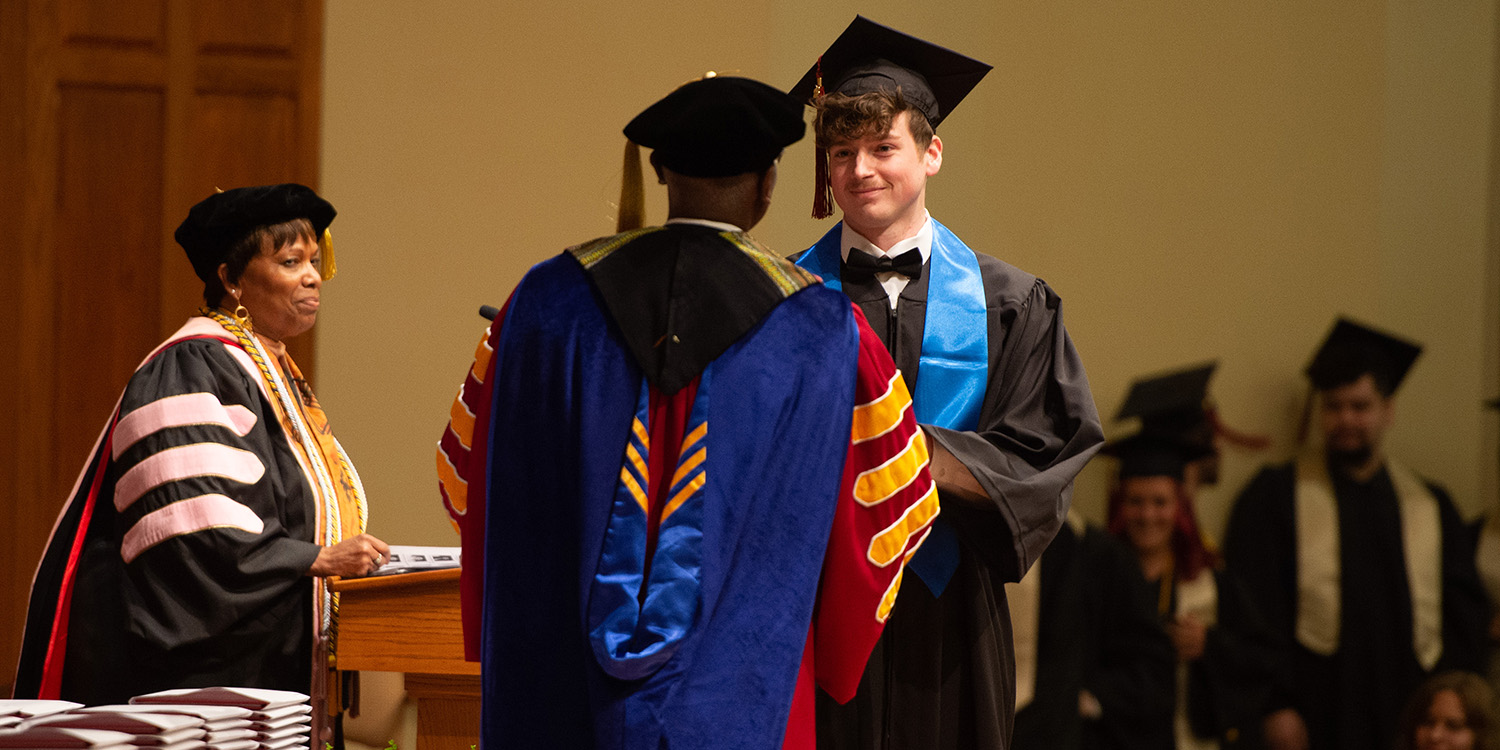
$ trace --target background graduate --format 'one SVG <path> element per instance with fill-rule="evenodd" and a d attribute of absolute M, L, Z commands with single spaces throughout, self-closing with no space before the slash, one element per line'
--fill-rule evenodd
<path fill-rule="evenodd" d="M 1279 709 L 1267 717 L 1267 742 L 1274 747 L 1360 748 L 1387 747 L 1394 739 L 1396 719 L 1409 693 L 1434 671 L 1452 668 L 1478 671 L 1482 657 L 1484 601 L 1475 569 L 1471 539 L 1446 492 L 1387 456 L 1383 441 L 1395 418 L 1394 394 L 1422 350 L 1417 345 L 1342 318 L 1336 323 L 1306 370 L 1317 396 L 1316 423 L 1322 440 L 1293 463 L 1263 469 L 1239 495 L 1228 523 L 1225 548 L 1227 573 L 1242 584 L 1273 635 L 1279 688 L 1272 698 Z"/>

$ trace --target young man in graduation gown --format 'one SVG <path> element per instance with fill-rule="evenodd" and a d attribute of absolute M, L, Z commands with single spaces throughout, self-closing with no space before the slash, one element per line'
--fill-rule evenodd
<path fill-rule="evenodd" d="M 1417 346 L 1362 325 L 1340 319 L 1306 371 L 1317 394 L 1321 445 L 1293 463 L 1264 469 L 1243 490 L 1231 514 L 1224 547 L 1228 574 L 1246 588 L 1276 639 L 1279 682 L 1274 713 L 1266 721 L 1268 747 L 1365 748 L 1389 747 L 1404 700 L 1426 675 L 1446 669 L 1475 669 L 1480 659 L 1483 606 L 1470 543 L 1448 494 L 1387 456 L 1381 446 L 1394 418 L 1394 393 L 1421 351 Z"/>
<path fill-rule="evenodd" d="M 916 416 L 929 438 L 934 477 L 943 498 L 944 515 L 910 566 L 921 580 L 908 583 L 853 702 L 819 711 L 821 746 L 831 748 L 1005 748 L 1014 712 L 1013 649 L 1003 583 L 1019 580 L 1056 533 L 1068 507 L 1073 478 L 1102 443 L 1102 433 L 1081 362 L 1062 323 L 1060 298 L 1040 279 L 970 248 L 926 212 L 925 185 L 942 164 L 942 141 L 932 132 L 988 70 L 989 66 L 858 17 L 792 91 L 817 109 L 821 216 L 831 213 L 823 187 L 828 186 L 844 217 L 797 262 L 843 291 L 860 307 L 912 386 Z"/>
<path fill-rule="evenodd" d="M 481 599 L 482 746 L 650 749 L 813 747 L 814 685 L 847 700 L 895 600 L 904 563 L 926 536 L 939 506 L 906 388 L 878 339 L 848 300 L 744 234 L 768 209 L 780 151 L 804 133 L 801 102 L 763 84 L 743 78 L 711 77 L 685 85 L 644 111 L 624 129 L 630 141 L 654 149 L 650 162 L 668 191 L 669 221 L 581 244 L 533 268 L 517 287 L 483 340 L 439 448 L 444 497 L 463 535 L 465 575 L 483 574 L 482 597 L 469 596 L 468 621 Z"/>

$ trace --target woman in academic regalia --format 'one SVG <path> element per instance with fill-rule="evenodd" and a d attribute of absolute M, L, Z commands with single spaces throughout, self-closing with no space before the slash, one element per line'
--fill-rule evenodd
<path fill-rule="evenodd" d="M 16 684 L 16 697 L 69 699 L 89 704 L 123 702 L 132 696 L 164 689 L 224 685 L 294 690 L 312 695 L 317 723 L 321 724 L 336 606 L 323 577 L 367 575 L 383 563 L 389 547 L 365 533 L 366 505 L 358 475 L 333 435 L 323 411 L 283 343 L 311 328 L 319 310 L 322 283 L 334 270 L 327 228 L 336 211 L 304 185 L 285 184 L 220 191 L 194 206 L 175 234 L 204 285 L 205 307 L 144 360 L 128 383 L 55 527 L 33 584 Z"/>

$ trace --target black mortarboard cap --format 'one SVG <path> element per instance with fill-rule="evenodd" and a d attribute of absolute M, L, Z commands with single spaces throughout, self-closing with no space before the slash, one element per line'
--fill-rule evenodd
<path fill-rule="evenodd" d="M 1213 454 L 1215 430 L 1204 406 L 1207 395 L 1207 386 L 1218 363 L 1210 362 L 1180 370 L 1139 379 L 1134 382 L 1115 418 L 1120 420 L 1138 416 L 1141 420 L 1143 433 L 1177 441 L 1188 454 L 1190 460 Z"/>
<path fill-rule="evenodd" d="M 791 90 L 800 101 L 811 103 L 819 93 L 841 93 L 852 96 L 879 90 L 894 91 L 899 88 L 902 97 L 925 114 L 934 130 L 991 69 L 991 65 L 874 22 L 858 15 Z M 817 90 L 820 83 L 824 91 Z"/>
<path fill-rule="evenodd" d="M 1382 393 L 1389 395 L 1395 392 L 1423 350 L 1419 345 L 1344 318 L 1339 318 L 1305 370 L 1315 389 L 1326 390 L 1353 382 L 1366 373 L 1372 375 Z"/>
<path fill-rule="evenodd" d="M 683 85 L 636 116 L 624 129 L 625 136 L 632 142 L 654 150 L 658 164 L 675 172 L 692 177 L 722 177 L 767 170 L 785 147 L 799 140 L 805 132 L 802 104 L 789 95 L 761 82 L 739 77 L 711 76 Z"/>
<path fill-rule="evenodd" d="M 1121 420 L 1131 417 L 1139 417 L 1149 421 L 1154 417 L 1173 416 L 1182 412 L 1202 412 L 1207 393 L 1207 387 L 1218 362 L 1210 362 L 1184 369 L 1138 379 L 1133 382 L 1125 400 L 1114 419 Z"/>
<path fill-rule="evenodd" d="M 1190 458 L 1188 449 L 1180 442 L 1161 435 L 1142 433 L 1108 443 L 1103 450 L 1105 454 L 1117 457 L 1120 461 L 1119 478 L 1151 476 L 1169 476 L 1179 480 L 1183 478 L 1186 465 Z"/>
<path fill-rule="evenodd" d="M 335 208 L 309 188 L 298 183 L 236 188 L 216 193 L 193 206 L 173 236 L 186 252 L 197 276 L 206 282 L 216 278 L 217 270 L 235 244 L 258 227 L 272 225 L 299 218 L 306 219 L 312 224 L 315 239 L 321 239 L 336 215 Z M 325 265 L 332 260 L 325 254 Z"/>

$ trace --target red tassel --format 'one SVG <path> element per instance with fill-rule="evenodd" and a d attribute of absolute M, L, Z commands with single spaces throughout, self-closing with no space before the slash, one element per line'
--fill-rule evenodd
<path fill-rule="evenodd" d="M 828 168 L 828 154 L 825 148 L 819 146 L 815 151 L 815 192 L 812 217 L 816 219 L 823 219 L 832 215 L 833 200 Z M 817 105 L 824 95 L 820 54 L 815 65 L 815 81 L 813 95 L 813 105 Z"/>
<path fill-rule="evenodd" d="M 1218 415 L 1216 408 L 1205 409 L 1205 414 L 1215 434 L 1221 437 L 1227 442 L 1238 447 L 1254 450 L 1264 450 L 1270 447 L 1273 440 L 1267 435 L 1245 432 L 1230 427 L 1222 421 Z"/>
<path fill-rule="evenodd" d="M 819 147 L 815 149 L 815 193 L 813 205 L 812 217 L 816 219 L 823 219 L 832 215 L 833 200 L 829 175 L 828 154 L 825 148 Z"/>

